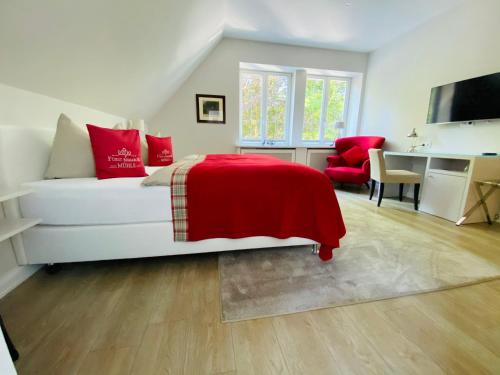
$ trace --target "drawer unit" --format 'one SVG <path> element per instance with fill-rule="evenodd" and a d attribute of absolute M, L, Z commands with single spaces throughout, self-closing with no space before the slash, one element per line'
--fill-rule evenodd
<path fill-rule="evenodd" d="M 466 176 L 452 173 L 441 173 L 433 171 L 429 171 L 425 178 L 420 207 L 421 211 L 429 213 L 455 222 L 462 216 L 462 203 L 467 181 Z"/>

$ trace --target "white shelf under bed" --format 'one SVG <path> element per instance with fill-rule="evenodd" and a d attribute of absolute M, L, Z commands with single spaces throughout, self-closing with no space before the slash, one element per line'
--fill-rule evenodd
<path fill-rule="evenodd" d="M 33 190 L 29 188 L 24 188 L 18 189 L 20 188 L 14 189 L 1 189 L 0 187 L 0 202 L 3 202 L 26 195 L 33 192 Z"/>
<path fill-rule="evenodd" d="M 41 222 L 41 219 L 16 218 L 17 219 L 0 219 L 0 242 L 10 238 L 15 235 L 19 234 L 25 230 L 35 226 Z"/>

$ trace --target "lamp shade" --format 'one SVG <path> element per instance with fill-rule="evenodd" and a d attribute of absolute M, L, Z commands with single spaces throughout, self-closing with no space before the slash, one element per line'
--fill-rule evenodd
<path fill-rule="evenodd" d="M 334 123 L 334 128 L 337 129 L 344 129 L 345 127 L 345 122 L 343 121 L 338 121 Z"/>

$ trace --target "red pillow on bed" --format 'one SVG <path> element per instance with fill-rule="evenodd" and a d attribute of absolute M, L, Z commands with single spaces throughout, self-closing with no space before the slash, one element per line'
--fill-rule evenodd
<path fill-rule="evenodd" d="M 353 167 L 360 165 L 367 157 L 366 153 L 362 148 L 358 146 L 355 146 L 344 152 L 341 156 L 344 160 L 347 165 Z"/>
<path fill-rule="evenodd" d="M 141 144 L 139 130 L 118 130 L 98 127 L 98 126 L 87 124 L 87 127 L 92 147 L 96 169 L 96 175 L 98 179 L 102 179 L 122 177 L 142 177 L 147 176 L 141 155 Z"/>
<path fill-rule="evenodd" d="M 146 139 L 148 144 L 148 158 L 150 166 L 167 166 L 173 164 L 173 153 L 172 142 L 171 137 L 157 137 L 150 135 L 146 135 Z"/>

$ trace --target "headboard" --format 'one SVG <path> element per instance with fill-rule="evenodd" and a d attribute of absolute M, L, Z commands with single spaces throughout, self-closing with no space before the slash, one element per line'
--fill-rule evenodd
<path fill-rule="evenodd" d="M 9 187 L 16 188 L 22 183 L 42 179 L 48 164 L 52 142 L 56 129 L 13 126 L 0 126 L 0 187 Z"/>

